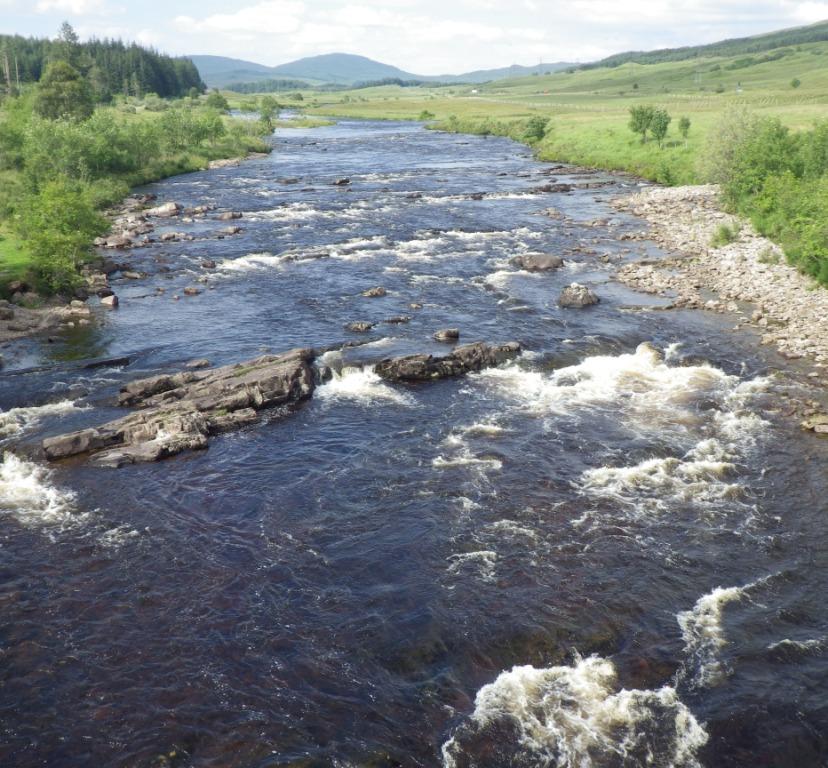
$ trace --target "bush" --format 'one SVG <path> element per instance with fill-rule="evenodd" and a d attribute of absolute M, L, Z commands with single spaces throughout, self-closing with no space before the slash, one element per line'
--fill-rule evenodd
<path fill-rule="evenodd" d="M 51 291 L 71 290 L 79 281 L 78 268 L 87 256 L 92 239 L 108 229 L 108 221 L 96 211 L 87 190 L 79 183 L 62 176 L 44 184 L 42 189 L 24 200 L 20 214 L 20 229 L 33 256 L 35 273 L 41 284 Z"/>
<path fill-rule="evenodd" d="M 737 221 L 730 224 L 720 224 L 711 240 L 710 244 L 712 248 L 720 248 L 735 242 L 738 238 L 741 232 L 741 225 Z"/>
<path fill-rule="evenodd" d="M 547 133 L 548 123 L 548 119 L 539 115 L 535 115 L 527 121 L 523 134 L 523 139 L 531 143 L 536 143 L 542 141 L 545 137 Z"/>

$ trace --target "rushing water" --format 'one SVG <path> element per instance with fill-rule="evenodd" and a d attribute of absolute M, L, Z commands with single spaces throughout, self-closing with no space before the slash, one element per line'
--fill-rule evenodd
<path fill-rule="evenodd" d="M 216 218 L 168 227 L 195 233 L 196 241 L 154 245 L 125 257 L 148 278 L 114 281 L 123 305 L 88 328 L 9 346 L 0 387 L 0 446 L 9 451 L 0 465 L 0 764 L 7 766 L 797 766 L 823 765 L 828 758 L 827 443 L 800 433 L 788 413 L 788 394 L 809 395 L 754 338 L 729 331 L 734 319 L 694 312 L 670 312 L 613 282 L 608 262 L 658 254 L 652 243 L 621 238 L 644 229 L 641 222 L 613 211 L 607 200 L 634 185 L 628 179 L 546 167 L 510 141 L 436 134 L 410 124 L 343 123 L 329 128 L 279 134 L 272 157 L 154 184 L 159 199 L 244 211 L 243 234 L 218 241 Z M 207 356 L 215 365 L 297 346 L 332 347 L 354 339 L 371 343 L 326 355 L 340 372 L 305 407 L 211 441 L 210 450 L 154 464 L 107 471 L 76 462 L 47 468 L 34 452 L 42 437 L 114 418 L 113 396 L 124 382 Z M 381 382 L 369 363 L 389 354 L 443 349 L 430 335 L 452 325 L 468 340 L 521 341 L 526 351 L 518 361 L 465 378 L 410 388 Z M 555 304 L 561 287 L 575 280 L 594 286 L 603 303 L 585 311 L 561 311 Z M 555 274 L 528 274 L 510 266 L 510 256 L 537 251 L 562 254 L 567 265 Z M 367 339 L 342 329 L 354 319 L 380 322 Z M 532 192 L 554 178 L 577 185 L 572 194 Z M 85 369 L 80 361 L 129 355 L 127 365 Z M 197 297 L 172 298 L 205 274 L 209 281 Z M 365 299 L 359 293 L 376 284 L 389 289 L 385 298 Z M 400 313 L 412 316 L 407 325 L 381 323 Z M 206 257 L 219 263 L 214 273 L 200 268 Z"/>

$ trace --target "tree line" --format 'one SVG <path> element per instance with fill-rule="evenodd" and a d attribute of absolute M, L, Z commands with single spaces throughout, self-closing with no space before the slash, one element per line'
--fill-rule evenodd
<path fill-rule="evenodd" d="M 96 100 L 105 104 L 116 94 L 140 97 L 148 93 L 154 93 L 164 98 L 185 97 L 193 88 L 202 93 L 205 88 L 197 69 L 190 59 L 176 58 L 136 44 L 108 39 L 80 42 L 75 31 L 65 22 L 57 39 L 28 38 L 17 35 L 0 35 L 0 89 L 13 93 L 29 83 L 40 82 L 49 64 L 63 60 L 80 72 L 89 83 Z"/>

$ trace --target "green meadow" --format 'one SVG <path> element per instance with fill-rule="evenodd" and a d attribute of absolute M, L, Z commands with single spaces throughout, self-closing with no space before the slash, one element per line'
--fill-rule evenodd
<path fill-rule="evenodd" d="M 828 117 L 828 43 L 818 42 L 750 55 L 698 58 L 692 60 L 651 64 L 626 63 L 618 67 L 586 69 L 501 81 L 478 86 L 410 87 L 388 86 L 333 93 L 304 92 L 304 112 L 319 115 L 381 119 L 423 119 L 440 129 L 509 135 L 520 140 L 526 123 L 537 114 L 549 120 L 546 137 L 536 146 L 540 158 L 627 171 L 672 185 L 700 181 L 696 161 L 705 146 L 706 136 L 724 113 L 733 108 L 744 107 L 761 116 L 774 116 L 794 130 L 810 128 L 815 121 Z M 647 104 L 667 110 L 673 119 L 663 148 L 651 143 L 644 144 L 628 128 L 630 107 Z M 688 117 L 692 124 L 686 141 L 679 135 L 677 127 L 680 117 Z"/>

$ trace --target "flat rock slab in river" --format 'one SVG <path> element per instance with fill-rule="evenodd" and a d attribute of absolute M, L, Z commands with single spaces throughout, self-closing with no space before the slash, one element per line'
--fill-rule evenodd
<path fill-rule="evenodd" d="M 312 364 L 316 354 L 310 349 L 297 349 L 280 355 L 259 357 L 253 360 L 212 370 L 186 371 L 171 375 L 162 375 L 129 383 L 121 390 L 119 405 L 137 407 L 141 410 L 99 427 L 50 438 L 42 441 L 46 458 L 54 460 L 87 453 L 98 453 L 94 462 L 108 467 L 159 460 L 189 450 L 206 448 L 209 436 L 254 422 L 258 411 L 265 408 L 299 402 L 311 396 L 316 385 Z"/>

